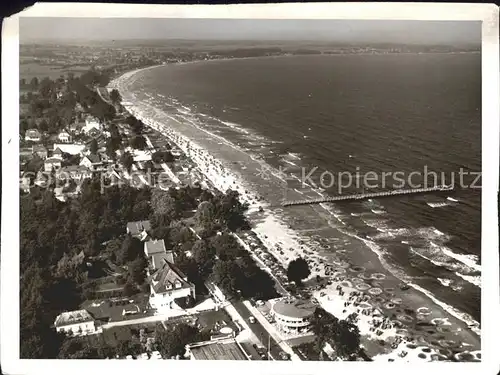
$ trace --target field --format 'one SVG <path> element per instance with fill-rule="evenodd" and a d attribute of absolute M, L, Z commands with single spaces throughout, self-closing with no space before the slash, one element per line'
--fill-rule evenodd
<path fill-rule="evenodd" d="M 20 64 L 20 79 L 24 78 L 28 83 L 33 77 L 37 77 L 39 80 L 45 78 L 43 77 L 48 77 L 53 80 L 58 78 L 62 75 L 66 76 L 70 72 L 74 73 L 75 76 L 78 76 L 85 72 L 89 70 L 90 66 L 75 66 L 64 68 L 60 65 L 43 65 L 35 63 L 27 63 L 25 64 Z"/>

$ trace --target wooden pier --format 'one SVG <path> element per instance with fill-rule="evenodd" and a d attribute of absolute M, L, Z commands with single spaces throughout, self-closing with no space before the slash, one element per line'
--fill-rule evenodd
<path fill-rule="evenodd" d="M 288 201 L 281 202 L 283 207 L 289 206 L 304 205 L 326 203 L 339 201 L 362 200 L 366 199 L 384 197 L 424 193 L 431 192 L 452 191 L 454 187 L 445 185 L 434 186 L 434 187 L 397 190 L 384 191 L 380 192 L 366 193 L 355 194 L 321 198 L 300 200 Z"/>

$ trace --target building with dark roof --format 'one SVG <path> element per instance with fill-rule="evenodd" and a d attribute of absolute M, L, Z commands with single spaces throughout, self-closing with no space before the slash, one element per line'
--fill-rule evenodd
<path fill-rule="evenodd" d="M 150 306 L 160 312 L 163 310 L 169 310 L 178 307 L 174 300 L 178 299 L 195 298 L 195 288 L 194 284 L 190 283 L 185 275 L 171 262 L 165 259 L 164 258 L 163 264 L 158 270 L 149 277 L 150 289 L 151 291 L 149 300 Z"/>
<path fill-rule="evenodd" d="M 136 237 L 141 239 L 145 236 L 143 236 L 144 232 L 147 232 L 151 230 L 151 225 L 149 220 L 145 220 L 141 221 L 127 222 L 127 233 L 134 237 Z"/>
<path fill-rule="evenodd" d="M 191 360 L 249 360 L 250 357 L 243 348 L 233 337 L 221 339 L 194 343 L 186 345 L 186 352 L 189 356 Z"/>
<path fill-rule="evenodd" d="M 288 332 L 294 332 L 296 333 L 306 331 L 310 324 L 310 319 L 314 313 L 316 305 L 309 301 L 292 299 L 282 299 L 273 304 L 271 312 L 275 318 L 276 324 L 281 331 Z"/>

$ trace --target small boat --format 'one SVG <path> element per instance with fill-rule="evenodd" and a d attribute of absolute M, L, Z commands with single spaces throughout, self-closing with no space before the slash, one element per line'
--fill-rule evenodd
<path fill-rule="evenodd" d="M 427 202 L 427 206 L 428 205 L 433 208 L 437 208 L 446 206 L 449 204 L 445 202 Z"/>
<path fill-rule="evenodd" d="M 447 197 L 447 200 L 454 202 L 460 202 L 458 200 L 451 197 Z"/>

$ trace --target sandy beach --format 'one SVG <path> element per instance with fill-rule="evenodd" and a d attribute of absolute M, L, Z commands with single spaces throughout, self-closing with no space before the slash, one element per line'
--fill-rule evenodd
<path fill-rule="evenodd" d="M 134 95 L 127 91 L 128 82 L 139 70 L 126 73 L 112 82 L 108 87 L 119 89 L 128 111 L 149 126 L 165 135 L 196 163 L 203 175 L 221 192 L 230 189 L 239 191 L 242 201 L 249 203 L 248 216 L 253 225 L 253 230 L 271 254 L 286 268 L 289 262 L 299 256 L 304 257 L 309 263 L 312 275 L 305 283 L 323 308 L 341 319 L 356 312 L 364 348 L 376 361 L 480 360 L 480 325 L 468 316 L 434 299 L 417 286 L 408 284 L 408 289 L 403 290 L 399 287 L 404 279 L 401 275 L 388 272 L 376 244 L 358 237 L 345 235 L 337 227 L 338 213 L 332 205 L 303 206 L 282 208 L 280 204 L 286 194 L 286 199 L 298 199 L 321 192 L 310 189 L 286 189 L 286 183 L 276 170 L 266 165 L 263 161 L 248 154 L 243 148 L 189 122 L 180 122 L 147 103 L 137 101 Z"/>

